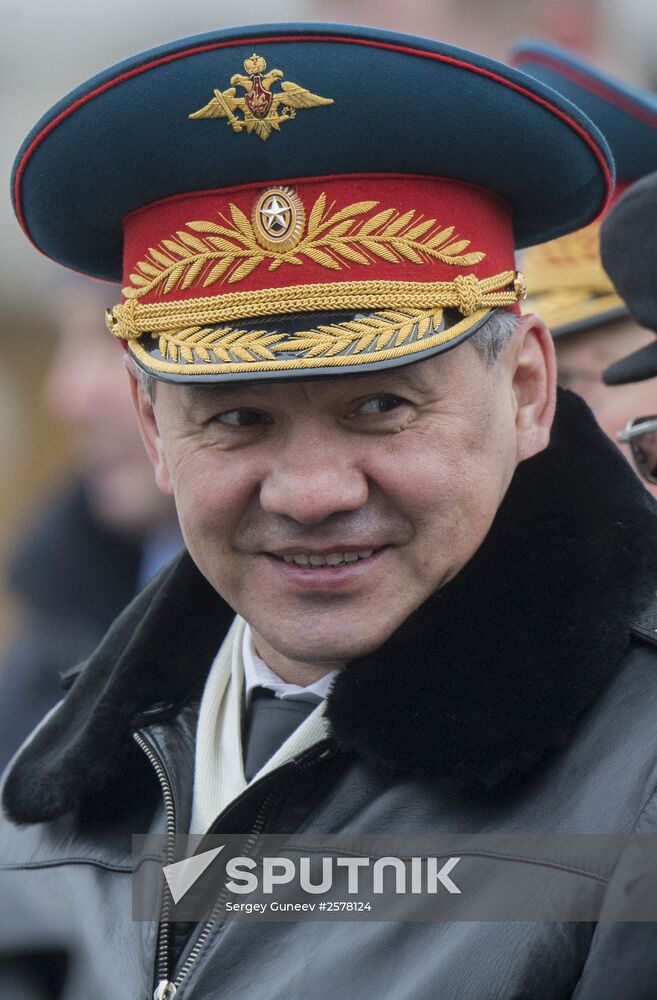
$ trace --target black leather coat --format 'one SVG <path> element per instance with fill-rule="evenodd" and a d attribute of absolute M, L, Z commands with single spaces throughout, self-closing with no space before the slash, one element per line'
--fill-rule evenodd
<path fill-rule="evenodd" d="M 565 399 L 552 449 L 519 469 L 489 537 L 467 568 L 412 616 L 374 655 L 347 666 L 328 698 L 332 737 L 250 786 L 213 824 L 214 833 L 289 830 L 323 833 L 657 833 L 657 655 L 652 614 L 637 623 L 657 580 L 657 519 L 652 502 L 574 399 Z M 131 921 L 131 835 L 168 822 L 185 833 L 190 814 L 195 720 L 203 680 L 232 615 L 185 555 L 161 574 L 117 622 L 75 681 L 66 698 L 26 745 L 5 776 L 2 802 L 8 818 L 0 827 L 0 969 L 5 997 L 99 1000 L 150 998 L 159 979 L 177 983 L 177 998 L 243 1000 L 436 1000 L 654 1000 L 657 995 L 657 923 L 558 923 L 223 922 L 178 941 L 174 933 L 158 943 L 157 924 Z"/>

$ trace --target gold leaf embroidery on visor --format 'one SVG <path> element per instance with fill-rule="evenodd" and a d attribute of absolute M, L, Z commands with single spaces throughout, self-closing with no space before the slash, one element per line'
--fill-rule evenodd
<path fill-rule="evenodd" d="M 485 317 L 487 310 L 483 310 L 471 317 L 465 317 L 453 326 L 434 325 L 439 319 L 439 310 L 400 314 L 379 314 L 368 317 L 377 328 L 361 326 L 361 319 L 353 322 L 351 331 L 348 323 L 322 326 L 292 335 L 273 334 L 260 330 L 228 329 L 216 330 L 188 330 L 165 336 L 160 345 L 167 352 L 165 356 L 156 357 L 138 340 L 130 341 L 130 350 L 140 364 L 150 371 L 187 376 L 225 374 L 233 375 L 349 367 L 379 363 L 430 350 L 454 340 L 468 332 L 473 323 Z M 203 350 L 208 355 L 208 362 L 201 360 Z M 383 345 L 379 350 L 376 341 Z"/>
<path fill-rule="evenodd" d="M 315 202 L 306 222 L 299 199 L 299 218 L 303 234 L 291 244 L 286 240 L 280 246 L 265 240 L 261 226 L 251 220 L 233 203 L 229 204 L 230 219 L 218 212 L 217 220 L 194 220 L 155 247 L 150 248 L 130 276 L 131 285 L 122 290 L 126 298 L 140 298 L 156 290 L 164 294 L 198 285 L 207 288 L 222 280 L 235 285 L 265 262 L 269 262 L 268 271 L 274 271 L 283 265 L 303 265 L 306 260 L 335 271 L 354 265 L 368 266 L 378 258 L 392 264 L 411 262 L 420 265 L 436 261 L 458 267 L 473 266 L 485 259 L 485 252 L 469 251 L 470 241 L 455 236 L 455 226 L 440 226 L 433 218 L 425 219 L 414 208 L 401 214 L 394 207 L 378 211 L 379 201 L 359 201 L 337 210 L 327 204 L 326 194 L 322 193 Z M 295 193 L 286 188 L 269 189 L 259 196 L 255 207 L 267 203 L 267 195 L 277 193 L 280 203 L 286 195 L 290 206 Z"/>
<path fill-rule="evenodd" d="M 420 341 L 429 333 L 439 332 L 444 314 L 440 309 L 433 312 L 383 312 L 349 321 L 317 326 L 294 335 L 261 330 L 192 327 L 181 331 L 168 331 L 159 337 L 159 351 L 165 360 L 209 363 L 214 360 L 226 363 L 242 362 L 275 361 L 280 354 L 301 353 L 304 360 L 316 358 L 328 358 L 348 353 L 352 357 L 366 351 L 375 351 L 404 346 L 415 333 L 415 342 Z"/>

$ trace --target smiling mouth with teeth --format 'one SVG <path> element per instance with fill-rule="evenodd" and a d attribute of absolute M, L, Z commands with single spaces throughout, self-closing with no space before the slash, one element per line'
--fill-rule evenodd
<path fill-rule="evenodd" d="M 340 552 L 330 553 L 326 555 L 308 555 L 303 553 L 291 555 L 285 555 L 282 557 L 286 563 L 293 563 L 302 567 L 312 569 L 322 567 L 338 567 L 365 559 L 373 555 L 374 549 L 352 552 Z"/>

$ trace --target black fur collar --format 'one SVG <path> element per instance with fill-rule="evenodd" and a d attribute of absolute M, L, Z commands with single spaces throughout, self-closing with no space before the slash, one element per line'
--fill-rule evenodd
<path fill-rule="evenodd" d="M 618 452 L 605 438 L 578 397 L 562 392 L 551 447 L 519 467 L 488 537 L 465 570 L 418 609 L 373 656 L 352 663 L 337 679 L 326 706 L 335 741 L 343 750 L 354 752 L 376 767 L 398 773 L 416 772 L 464 789 L 490 788 L 536 764 L 548 750 L 566 742 L 579 716 L 595 700 L 628 647 L 631 622 L 652 599 L 657 579 L 657 508 Z M 133 728 L 146 719 L 170 715 L 201 690 L 208 668 L 233 615 L 185 555 L 163 571 L 118 619 L 57 710 L 22 751 L 7 775 L 2 803 L 10 818 L 20 823 L 50 820 L 76 807 L 83 798 L 108 784 L 120 765 Z"/>
<path fill-rule="evenodd" d="M 327 709 L 337 740 L 374 764 L 396 772 L 422 769 L 462 788 L 490 788 L 535 765 L 549 749 L 565 744 L 579 716 L 594 700 L 620 662 L 629 643 L 631 622 L 653 600 L 657 578 L 657 506 L 614 446 L 604 437 L 581 398 L 560 390 L 558 414 L 549 449 L 519 466 L 485 543 L 463 571 L 415 612 L 372 657 L 353 663 L 337 680 Z"/>

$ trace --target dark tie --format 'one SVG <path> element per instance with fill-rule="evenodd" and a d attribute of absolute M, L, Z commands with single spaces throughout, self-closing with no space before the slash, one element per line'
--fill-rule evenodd
<path fill-rule="evenodd" d="M 250 705 L 245 714 L 243 729 L 243 755 L 245 776 L 248 782 L 273 755 L 291 734 L 317 706 L 317 703 L 308 700 L 282 699 L 276 697 L 273 691 L 260 687 L 252 689 Z"/>

